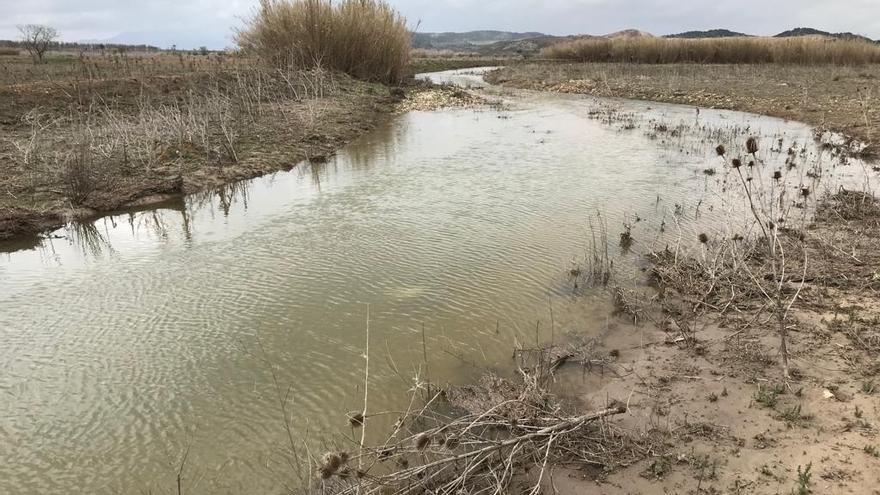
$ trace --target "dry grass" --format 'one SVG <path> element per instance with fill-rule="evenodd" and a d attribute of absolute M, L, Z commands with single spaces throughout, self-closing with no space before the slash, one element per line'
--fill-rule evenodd
<path fill-rule="evenodd" d="M 187 76 L 225 73 L 233 70 L 250 68 L 255 64 L 256 60 L 234 53 L 219 52 L 205 56 L 182 52 L 162 52 L 158 53 L 105 51 L 84 53 L 81 57 L 70 53 L 52 52 L 46 55 L 46 63 L 38 66 L 34 65 L 29 56 L 6 57 L 0 60 L 0 91 L 14 89 L 9 86 L 41 83 L 46 84 L 52 98 L 57 98 L 61 88 L 52 86 L 60 83 L 75 82 L 81 85 L 101 81 L 136 78 L 150 78 L 162 76 Z"/>
<path fill-rule="evenodd" d="M 813 37 L 792 38 L 734 38 L 700 39 L 632 38 L 602 39 L 581 39 L 552 45 L 542 51 L 542 56 L 553 59 L 587 62 L 625 62 L 655 64 L 678 63 L 743 64 L 775 63 L 813 65 L 822 64 L 847 65 L 860 65 L 880 62 L 880 46 L 872 43 L 854 40 L 842 40 Z"/>
<path fill-rule="evenodd" d="M 188 160 L 199 161 L 218 168 L 238 162 L 242 145 L 256 129 L 264 130 L 270 120 L 310 128 L 318 115 L 317 101 L 334 91 L 333 75 L 320 71 L 266 71 L 256 67 L 215 76 L 200 90 L 191 90 L 169 101 L 154 101 L 145 96 L 137 98 L 130 110 L 103 100 L 99 94 L 82 94 L 87 104 L 70 106 L 73 119 L 53 114 L 39 107 L 33 109 L 21 120 L 27 132 L 11 134 L 5 141 L 11 145 L 9 164 L 21 171 L 16 177 L 26 191 L 58 183 L 64 195 L 72 205 L 89 205 L 95 191 L 112 187 L 115 179 L 152 173 L 156 167 Z M 305 102 L 303 111 L 294 112 L 288 102 Z"/>
<path fill-rule="evenodd" d="M 390 112 L 395 101 L 384 87 L 331 71 L 269 68 L 252 58 L 226 54 L 195 56 L 188 54 L 104 54 L 79 57 L 51 55 L 45 64 L 33 65 L 26 56 L 0 60 L 0 172 L 0 239 L 57 227 L 67 219 L 115 209 L 142 198 L 195 191 L 289 167 L 301 160 L 328 153 L 371 128 L 383 112 Z"/>
<path fill-rule="evenodd" d="M 20 52 L 18 49 L 14 48 L 0 48 L 0 56 L 18 56 Z"/>
<path fill-rule="evenodd" d="M 346 0 L 336 3 L 325 0 L 262 0 L 260 8 L 244 29 L 237 32 L 236 41 L 245 52 L 253 53 L 274 66 L 306 68 L 321 67 L 338 70 L 360 79 L 388 83 L 399 83 L 404 76 L 410 52 L 410 35 L 404 18 L 383 0 Z"/>

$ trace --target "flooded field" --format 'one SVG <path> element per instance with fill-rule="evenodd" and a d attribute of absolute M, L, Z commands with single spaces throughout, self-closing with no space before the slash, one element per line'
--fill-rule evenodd
<path fill-rule="evenodd" d="M 0 246 L 0 493 L 88 493 L 173 492 L 182 458 L 186 457 L 186 493 L 273 493 L 297 483 L 286 454 L 290 443 L 281 404 L 289 396 L 285 409 L 297 446 L 319 455 L 324 447 L 353 435 L 346 414 L 363 408 L 365 326 L 370 325 L 370 411 L 403 410 L 415 376 L 442 383 L 464 383 L 488 368 L 507 372 L 515 343 L 545 340 L 569 333 L 591 336 L 629 328 L 611 319 L 607 294 L 575 276 L 604 234 L 614 266 L 613 284 L 632 286 L 644 283 L 640 252 L 668 245 L 699 250 L 698 234 L 729 236 L 746 223 L 714 148 L 723 142 L 732 150 L 750 136 L 761 137 L 765 174 L 778 170 L 800 175 L 792 183 L 819 192 L 843 181 L 858 181 L 862 169 L 855 162 L 846 166 L 816 143 L 809 126 L 746 114 L 678 106 L 486 89 L 504 105 L 404 114 L 320 164 L 305 163 L 285 172 L 64 228 L 36 242 Z M 479 76 L 457 73 L 441 75 L 436 81 L 479 86 Z M 396 419 L 391 413 L 369 422 L 376 434 Z M 622 233 L 628 233 L 633 245 L 620 246 Z"/>

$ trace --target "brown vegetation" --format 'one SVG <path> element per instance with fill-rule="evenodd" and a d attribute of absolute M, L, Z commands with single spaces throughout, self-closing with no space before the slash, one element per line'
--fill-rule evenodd
<path fill-rule="evenodd" d="M 399 83 L 404 76 L 410 49 L 410 36 L 405 19 L 383 0 L 345 0 L 335 3 L 328 0 L 262 0 L 258 12 L 236 36 L 236 41 L 245 52 L 254 54 L 275 67 L 322 68 L 341 71 L 360 79 L 389 83 Z"/>
<path fill-rule="evenodd" d="M 681 63 L 742 64 L 772 63 L 814 65 L 818 64 L 859 65 L 880 62 L 880 46 L 866 41 L 813 37 L 779 38 L 733 38 L 687 39 L 640 37 L 621 37 L 612 39 L 585 38 L 553 45 L 544 49 L 541 54 L 546 58 L 584 62 L 621 62 L 655 64 Z"/>
<path fill-rule="evenodd" d="M 19 57 L 7 63 L 0 84 L 0 157 L 5 165 L 0 172 L 0 239 L 58 226 L 65 221 L 120 207 L 144 197 L 188 192 L 293 166 L 296 162 L 314 155 L 324 155 L 373 126 L 383 113 L 391 112 L 394 100 L 386 87 L 357 81 L 345 75 L 322 70 L 270 69 L 247 58 L 222 56 L 108 54 L 103 56 L 53 58 L 50 63 L 32 66 Z"/>

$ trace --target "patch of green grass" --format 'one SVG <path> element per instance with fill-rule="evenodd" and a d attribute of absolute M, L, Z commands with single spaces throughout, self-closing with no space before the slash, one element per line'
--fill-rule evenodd
<path fill-rule="evenodd" d="M 778 401 L 778 396 L 784 394 L 784 388 L 780 385 L 772 387 L 767 387 L 762 384 L 753 396 L 755 402 L 767 408 L 774 408 Z"/>
<path fill-rule="evenodd" d="M 873 380 L 869 380 L 862 383 L 861 387 L 861 391 L 867 395 L 872 395 L 877 392 L 878 388 L 876 384 Z"/>
<path fill-rule="evenodd" d="M 812 491 L 810 487 L 812 474 L 811 471 L 812 463 L 808 463 L 804 469 L 800 466 L 798 466 L 797 486 L 793 494 L 800 495 L 808 495 L 812 493 Z"/>
<path fill-rule="evenodd" d="M 778 415 L 778 419 L 783 420 L 792 425 L 803 425 L 813 419 L 813 414 L 803 413 L 801 404 L 796 406 L 788 407 Z"/>

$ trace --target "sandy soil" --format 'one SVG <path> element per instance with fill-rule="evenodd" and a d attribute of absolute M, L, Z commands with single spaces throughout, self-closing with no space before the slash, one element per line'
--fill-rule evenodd
<path fill-rule="evenodd" d="M 641 493 L 722 494 L 880 494 L 880 326 L 880 278 L 877 271 L 880 261 L 875 247 L 880 240 L 880 204 L 855 192 L 825 199 L 807 235 L 808 259 L 807 284 L 794 306 L 790 321 L 790 348 L 793 378 L 786 386 L 781 379 L 778 339 L 770 313 L 762 311 L 760 298 L 726 295 L 732 306 L 714 305 L 715 299 L 703 299 L 715 307 L 690 321 L 695 341 L 683 340 L 681 311 L 691 308 L 696 291 L 671 279 L 660 284 L 662 298 L 655 292 L 629 293 L 628 309 L 621 313 L 596 352 L 615 357 L 612 365 L 590 370 L 572 364 L 559 370 L 556 388 L 562 396 L 575 396 L 583 409 L 595 410 L 617 400 L 630 406 L 626 417 L 614 419 L 645 451 L 640 460 L 607 470 L 558 465 L 546 486 L 548 493 L 570 494 L 591 493 L 617 495 Z M 634 314 L 641 322 L 632 328 Z"/>

